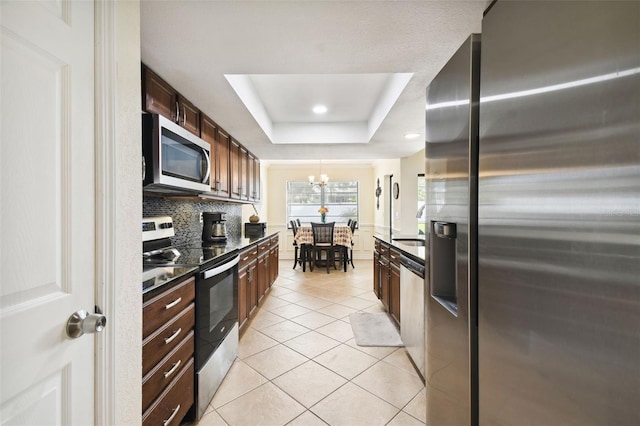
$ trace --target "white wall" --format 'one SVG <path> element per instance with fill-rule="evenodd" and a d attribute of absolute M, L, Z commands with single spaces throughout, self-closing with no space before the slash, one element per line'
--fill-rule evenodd
<path fill-rule="evenodd" d="M 117 65 L 116 100 L 115 168 L 119 171 L 113 184 L 114 206 L 116 210 L 114 270 L 113 282 L 107 284 L 116 287 L 114 295 L 116 317 L 108 319 L 108 327 L 112 327 L 116 337 L 116 347 L 106 349 L 113 353 L 115 358 L 114 385 L 111 396 L 116 409 L 114 425 L 141 424 L 141 375 L 142 297 L 140 281 L 140 249 L 141 245 L 140 222 L 142 215 L 141 172 L 141 127 L 140 116 L 141 106 L 140 67 L 140 9 L 138 1 L 115 2 L 115 52 Z"/>
<path fill-rule="evenodd" d="M 401 174 L 401 159 L 388 159 L 386 160 L 378 160 L 374 162 L 373 174 L 374 192 L 378 178 L 382 189 L 379 199 L 379 209 L 375 208 L 375 196 L 373 205 L 375 213 L 374 230 L 375 235 L 389 235 L 390 229 L 389 230 L 388 218 L 391 213 L 394 218 L 394 233 L 399 231 L 399 226 L 401 226 L 400 218 L 401 204 L 397 202 L 394 205 L 393 212 L 390 212 L 391 206 L 391 192 L 385 177 L 393 175 L 394 181 L 399 183 L 402 189 Z"/>
<path fill-rule="evenodd" d="M 320 174 L 319 162 L 302 161 L 294 163 L 269 163 L 262 166 L 266 171 L 266 183 L 262 197 L 268 201 L 261 201 L 260 219 L 266 217 L 269 231 L 280 231 L 280 257 L 284 259 L 293 259 L 293 236 L 291 230 L 287 229 L 286 216 L 286 181 L 307 181 L 310 174 L 316 175 L 316 180 Z M 354 236 L 354 258 L 372 259 L 373 243 L 372 237 L 376 218 L 375 213 L 375 193 L 374 168 L 369 164 L 358 164 L 342 162 L 330 163 L 322 162 L 322 173 L 328 175 L 331 180 L 359 180 L 359 224 Z"/>
<path fill-rule="evenodd" d="M 425 150 L 423 149 L 412 156 L 401 159 L 401 179 L 403 183 L 400 186 L 400 194 L 399 199 L 401 206 L 400 218 L 401 226 L 399 233 L 403 234 L 412 235 L 417 234 L 418 219 L 416 218 L 417 208 L 417 175 L 425 172 Z"/>
<path fill-rule="evenodd" d="M 369 259 L 372 255 L 372 235 L 389 235 L 389 227 L 385 225 L 385 218 L 389 213 L 393 203 L 394 234 L 416 235 L 417 231 L 416 207 L 417 203 L 417 175 L 424 172 L 424 149 L 411 156 L 400 159 L 375 160 L 371 164 L 365 163 L 357 164 L 342 162 L 329 162 L 323 161 L 322 172 L 328 174 L 331 180 L 357 179 L 359 183 L 360 202 L 359 207 L 359 228 L 356 232 L 354 258 Z M 260 203 L 256 204 L 261 221 L 266 221 L 270 232 L 279 231 L 281 240 L 280 257 L 284 259 L 293 259 L 293 236 L 286 223 L 286 182 L 292 180 L 306 181 L 311 173 L 317 178 L 320 174 L 320 163 L 306 160 L 295 162 L 276 162 L 262 161 L 261 168 L 262 194 Z M 390 190 L 385 184 L 385 178 L 393 174 L 393 180 L 399 184 L 400 188 L 399 198 L 392 203 Z M 244 205 L 243 210 L 243 222 L 247 222 L 254 209 L 249 205 Z M 380 206 L 377 210 L 375 192 L 378 178 L 382 189 L 380 200 Z"/>
<path fill-rule="evenodd" d="M 374 192 L 377 179 L 379 179 L 382 190 L 380 197 L 380 208 L 376 210 L 374 196 L 374 209 L 375 213 L 374 224 L 374 232 L 378 235 L 388 235 L 389 231 L 387 218 L 392 207 L 393 223 L 393 234 L 417 235 L 417 218 L 415 217 L 417 210 L 417 175 L 424 172 L 425 164 L 424 157 L 425 153 L 424 149 L 411 156 L 399 159 L 377 160 L 374 164 L 373 172 Z M 399 184 L 399 197 L 391 203 L 391 192 L 386 182 L 385 177 L 393 174 L 393 181 Z"/>

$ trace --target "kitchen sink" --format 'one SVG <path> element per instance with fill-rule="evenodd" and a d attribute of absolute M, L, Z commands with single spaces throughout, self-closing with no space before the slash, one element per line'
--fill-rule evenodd
<path fill-rule="evenodd" d="M 398 238 L 396 239 L 392 239 L 392 241 L 402 244 L 412 246 L 418 246 L 422 247 L 425 246 L 425 241 L 424 239 L 412 238 Z"/>

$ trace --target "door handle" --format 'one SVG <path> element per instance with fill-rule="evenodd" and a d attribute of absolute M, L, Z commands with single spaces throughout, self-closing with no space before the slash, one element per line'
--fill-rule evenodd
<path fill-rule="evenodd" d="M 106 317 L 99 312 L 94 314 L 90 314 L 84 310 L 78 310 L 69 317 L 66 327 L 66 332 L 67 336 L 73 339 L 77 338 L 85 334 L 91 334 L 101 332 L 106 325 Z"/>
<path fill-rule="evenodd" d="M 433 229 L 436 236 L 442 238 L 453 239 L 457 239 L 457 228 L 456 223 L 446 222 L 433 222 Z"/>
<path fill-rule="evenodd" d="M 203 149 L 202 148 L 202 152 L 206 161 L 206 169 L 205 169 L 203 174 L 205 175 L 201 182 L 205 183 L 209 180 L 210 174 L 210 170 L 211 162 L 209 154 L 208 155 L 207 150 Z"/>

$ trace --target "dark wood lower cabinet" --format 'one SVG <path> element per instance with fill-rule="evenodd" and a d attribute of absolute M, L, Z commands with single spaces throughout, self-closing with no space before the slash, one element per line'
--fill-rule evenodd
<path fill-rule="evenodd" d="M 159 425 L 174 426 L 179 425 L 193 404 L 194 402 L 194 379 L 195 375 L 193 358 L 191 358 L 188 364 L 178 375 L 151 407 L 143 414 L 142 426 L 155 426 Z"/>
<path fill-rule="evenodd" d="M 390 301 L 390 278 L 389 261 L 387 257 L 381 256 L 379 261 L 380 269 L 380 281 L 381 295 L 380 299 L 386 310 L 389 311 Z"/>
<path fill-rule="evenodd" d="M 390 291 L 389 312 L 398 324 L 400 323 L 400 270 L 399 266 L 393 263 L 390 263 L 390 279 L 389 281 Z"/>
<path fill-rule="evenodd" d="M 195 380 L 194 365 L 195 277 L 192 276 L 168 285 L 166 289 L 159 289 L 143 295 L 142 388 L 142 411 L 143 425 L 155 425 L 160 424 L 179 425 L 192 408 L 194 401 L 194 392 Z"/>
<path fill-rule="evenodd" d="M 374 293 L 379 300 L 381 298 L 380 281 L 380 272 L 379 259 L 380 255 L 379 255 L 378 251 L 374 251 L 373 260 L 373 289 Z"/>
<path fill-rule="evenodd" d="M 374 245 L 375 249 L 373 255 L 373 288 L 374 292 L 385 308 L 398 325 L 400 324 L 400 313 L 401 309 L 400 300 L 400 251 L 396 248 L 376 238 Z"/>
<path fill-rule="evenodd" d="M 278 275 L 278 253 L 279 247 L 277 234 L 265 238 L 258 241 L 254 244 L 242 250 L 240 256 L 238 275 L 238 306 L 239 324 L 241 331 L 250 317 L 274 282 Z"/>
<path fill-rule="evenodd" d="M 238 305 L 239 327 L 243 327 L 244 323 L 245 323 L 249 316 L 248 303 L 248 276 L 247 267 L 245 266 L 240 268 L 238 274 Z"/>
<path fill-rule="evenodd" d="M 267 254 L 263 254 L 258 257 L 258 279 L 258 299 L 261 300 L 266 292 L 268 287 L 269 273 L 269 259 Z"/>
<path fill-rule="evenodd" d="M 256 258 L 249 263 L 249 265 L 247 269 L 248 281 L 247 285 L 248 289 L 248 306 L 249 314 L 251 314 L 258 304 L 258 284 L 257 269 L 258 263 Z"/>
<path fill-rule="evenodd" d="M 181 341 L 178 347 L 169 354 L 150 372 L 143 378 L 142 391 L 143 413 L 178 374 L 184 366 L 188 364 L 192 357 L 194 352 L 194 333 L 192 330 L 186 338 Z"/>

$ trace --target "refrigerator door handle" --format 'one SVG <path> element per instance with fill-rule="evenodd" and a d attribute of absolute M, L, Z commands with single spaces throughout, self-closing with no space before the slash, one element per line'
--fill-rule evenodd
<path fill-rule="evenodd" d="M 457 239 L 457 230 L 456 223 L 446 222 L 433 222 L 433 229 L 436 236 L 440 238 L 453 239 Z"/>

